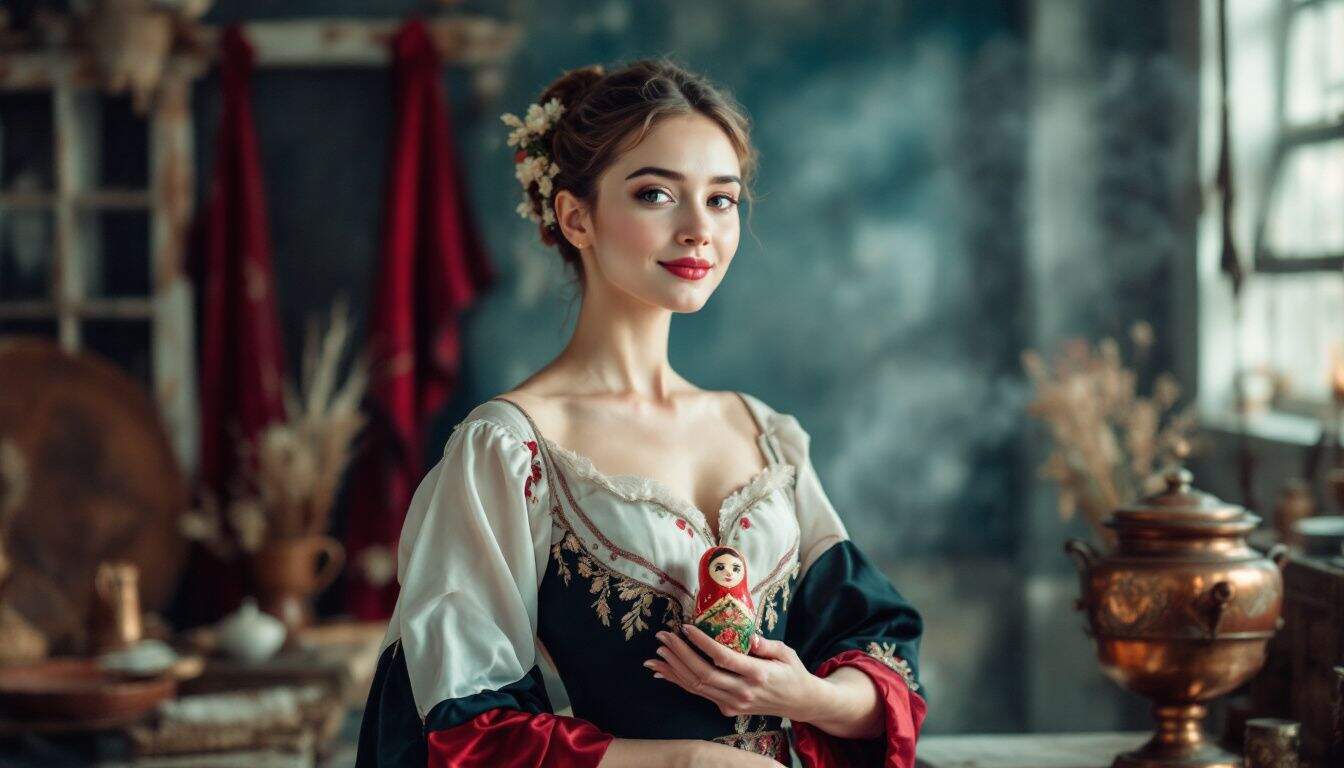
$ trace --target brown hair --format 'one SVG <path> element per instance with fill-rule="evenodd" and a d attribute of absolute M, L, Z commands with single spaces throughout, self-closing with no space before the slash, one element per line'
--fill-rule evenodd
<path fill-rule="evenodd" d="M 563 188 L 590 205 L 596 204 L 597 179 L 616 160 L 620 153 L 638 144 L 662 118 L 699 112 L 720 126 L 738 154 L 743 182 L 742 196 L 751 201 L 750 185 L 758 157 L 750 142 L 750 120 L 734 99 L 703 76 L 691 73 L 667 58 L 637 60 L 609 73 L 599 64 L 566 71 L 543 91 L 537 103 L 543 104 L 556 97 L 565 108 L 549 135 L 548 155 L 561 169 L 553 179 L 552 196 Z M 585 278 L 578 249 L 565 238 L 558 225 L 540 225 L 542 242 L 557 246 L 563 261 L 574 269 L 582 285 Z M 544 203 L 535 184 L 527 190 L 536 211 Z"/>

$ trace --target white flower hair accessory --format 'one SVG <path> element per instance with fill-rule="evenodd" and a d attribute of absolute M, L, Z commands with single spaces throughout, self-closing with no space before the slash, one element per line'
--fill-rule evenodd
<path fill-rule="evenodd" d="M 525 116 L 521 118 L 511 112 L 500 115 L 503 123 L 513 129 L 508 136 L 508 147 L 519 147 L 515 153 L 515 175 L 524 189 L 524 200 L 517 207 L 518 215 L 551 228 L 556 222 L 550 197 L 553 190 L 553 179 L 559 172 L 559 166 L 549 158 L 545 139 L 564 111 L 564 107 L 557 98 L 553 98 L 543 105 L 534 103 L 528 106 Z M 535 182 L 541 201 L 539 210 L 530 193 L 530 188 Z"/>

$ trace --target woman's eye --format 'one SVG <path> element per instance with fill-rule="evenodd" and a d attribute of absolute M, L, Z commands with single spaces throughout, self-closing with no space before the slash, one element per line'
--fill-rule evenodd
<path fill-rule="evenodd" d="M 645 196 L 652 195 L 663 195 L 667 196 L 667 193 L 663 190 L 654 188 L 652 189 L 647 189 L 637 193 L 636 197 L 647 202 L 654 203 L 661 202 L 658 200 L 652 200 Z"/>
<path fill-rule="evenodd" d="M 722 210 L 727 210 L 737 204 L 733 198 L 727 195 L 717 195 L 710 200 L 721 199 L 727 202 L 721 205 L 713 205 L 710 206 Z"/>

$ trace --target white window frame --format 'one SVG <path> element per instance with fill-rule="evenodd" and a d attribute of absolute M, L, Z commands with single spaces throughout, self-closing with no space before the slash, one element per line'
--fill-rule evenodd
<path fill-rule="evenodd" d="M 53 189 L 36 192 L 0 191 L 0 210 L 51 212 L 54 226 L 47 297 L 0 301 L 0 319 L 53 321 L 60 347 L 72 352 L 84 349 L 81 326 L 90 320 L 145 320 L 150 326 L 152 392 L 177 457 L 184 468 L 194 469 L 199 451 L 199 427 L 195 370 L 193 289 L 185 272 L 185 251 L 194 198 L 193 128 L 190 101 L 192 83 L 203 71 L 202 61 L 183 57 L 170 58 L 145 125 L 149 155 L 147 189 L 111 189 L 100 186 L 96 165 L 101 142 L 100 109 L 104 96 L 89 52 L 56 49 L 47 51 L 3 53 L 0 92 L 47 92 L 52 106 Z M 100 297 L 86 295 L 83 266 L 100 259 L 101 237 L 82 223 L 84 212 L 119 209 L 145 210 L 150 220 L 148 295 Z"/>
<path fill-rule="evenodd" d="M 1344 134 L 1344 123 L 1286 130 L 1283 120 L 1287 20 L 1293 8 L 1311 5 L 1320 0 L 1226 0 L 1228 45 L 1228 91 L 1234 197 L 1232 229 L 1244 273 L 1242 300 L 1250 309 L 1239 319 L 1230 278 L 1221 271 L 1222 203 L 1217 183 L 1220 145 L 1220 109 L 1218 0 L 1201 0 L 1201 52 L 1199 168 L 1203 200 L 1197 226 L 1198 402 L 1202 420 L 1208 426 L 1230 432 L 1244 432 L 1267 440 L 1306 446 L 1319 441 L 1323 417 L 1329 413 L 1329 402 L 1280 397 L 1268 408 L 1244 414 L 1238 412 L 1234 386 L 1238 368 L 1254 362 L 1274 340 L 1255 306 L 1260 282 L 1287 273 L 1321 275 L 1323 279 L 1343 280 L 1344 257 L 1288 261 L 1267 252 L 1260 238 L 1261 222 L 1274 179 L 1276 162 L 1288 142 Z"/>

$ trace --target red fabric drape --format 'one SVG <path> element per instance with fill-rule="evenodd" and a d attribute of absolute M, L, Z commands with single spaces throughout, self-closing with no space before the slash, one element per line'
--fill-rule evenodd
<path fill-rule="evenodd" d="M 397 595 L 397 582 L 373 583 L 361 567 L 362 555 L 373 546 L 392 556 L 411 496 L 425 468 L 421 446 L 425 424 L 457 388 L 461 371 L 460 315 L 495 278 L 470 217 L 453 148 L 454 142 L 438 57 L 422 20 L 412 19 L 393 38 L 396 124 L 387 188 L 381 259 L 370 325 L 370 350 L 374 368 L 370 386 L 370 427 L 351 479 L 347 545 L 354 566 L 348 570 L 348 610 L 358 618 L 375 619 L 389 617 Z"/>
<path fill-rule="evenodd" d="M 592 768 L 600 763 L 614 738 L 586 721 L 576 718 L 545 713 L 533 714 L 505 708 L 496 708 L 482 713 L 472 720 L 453 727 L 428 733 L 428 765 L 434 768 L 464 768 L 487 765 L 497 768 Z"/>
<path fill-rule="evenodd" d="M 828 659 L 820 665 L 815 674 L 823 678 L 842 665 L 856 667 L 868 675 L 876 687 L 879 706 L 883 711 L 884 733 L 872 739 L 847 739 L 836 737 L 807 723 L 792 723 L 795 750 L 805 768 L 913 768 L 915 764 L 916 744 L 928 707 L 921 696 L 911 690 L 897 672 L 863 651 L 849 650 Z"/>
<path fill-rule="evenodd" d="M 253 440 L 267 424 L 285 417 L 282 389 L 283 349 L 273 284 L 272 255 L 260 153 L 253 120 L 251 86 L 254 52 L 237 25 L 225 29 L 220 48 L 221 111 L 209 198 L 199 233 L 202 330 L 200 372 L 201 439 L 200 484 L 226 504 L 228 486 L 238 472 L 239 442 Z M 238 603 L 244 585 L 234 569 L 207 555 L 193 558 L 192 605 L 200 620 L 209 620 Z"/>

